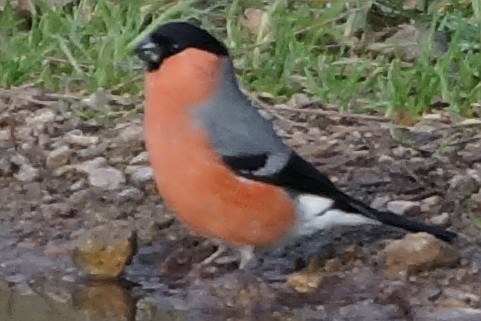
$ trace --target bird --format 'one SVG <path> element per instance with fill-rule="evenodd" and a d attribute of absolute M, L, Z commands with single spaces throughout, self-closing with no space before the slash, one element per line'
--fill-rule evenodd
<path fill-rule="evenodd" d="M 145 99 L 143 125 L 146 150 L 157 188 L 164 202 L 191 231 L 207 239 L 221 242 L 220 253 L 227 245 L 240 250 L 240 268 L 244 268 L 253 257 L 253 249 L 274 247 L 302 236 L 343 225 L 384 224 L 400 228 L 410 232 L 426 232 L 446 242 L 453 242 L 458 234 L 440 227 L 409 219 L 391 212 L 374 209 L 337 188 L 327 175 L 319 170 L 284 143 L 281 137 L 276 134 L 271 121 L 265 118 L 240 89 L 232 59 L 226 46 L 209 32 L 199 26 L 183 21 L 171 21 L 157 26 L 134 45 L 133 52 L 145 63 L 144 88 Z M 210 259 L 220 254 L 216 251 Z"/>

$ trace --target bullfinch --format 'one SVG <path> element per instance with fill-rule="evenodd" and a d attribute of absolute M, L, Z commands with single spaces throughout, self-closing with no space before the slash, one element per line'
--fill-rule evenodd
<path fill-rule="evenodd" d="M 451 243 L 457 235 L 440 227 L 408 219 L 390 212 L 376 210 L 340 191 L 329 178 L 287 146 L 275 132 L 271 122 L 262 117 L 239 88 L 227 47 L 205 30 L 186 22 L 171 22 L 159 26 L 136 45 L 135 53 L 146 63 L 144 129 L 145 143 L 157 187 L 164 201 L 192 231 L 202 236 L 236 246 L 241 250 L 241 268 L 250 260 L 254 247 L 268 247 L 336 226 L 381 223 L 401 228 L 413 232 L 426 232 Z"/>

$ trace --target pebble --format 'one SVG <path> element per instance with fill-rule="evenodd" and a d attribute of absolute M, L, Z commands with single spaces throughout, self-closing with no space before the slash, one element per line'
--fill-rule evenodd
<path fill-rule="evenodd" d="M 83 179 L 78 180 L 71 185 L 69 189 L 69 190 L 73 192 L 77 191 L 81 189 L 85 186 L 86 180 L 82 178 Z"/>
<path fill-rule="evenodd" d="M 384 305 L 375 303 L 368 301 L 362 301 L 357 303 L 351 304 L 340 308 L 339 313 L 342 319 L 346 321 L 384 321 L 388 320 L 393 321 L 404 321 L 404 314 L 398 306 L 393 304 Z"/>
<path fill-rule="evenodd" d="M 143 197 L 143 192 L 139 189 L 135 187 L 128 187 L 120 192 L 119 195 L 120 198 L 126 199 L 134 201 L 138 201 L 142 199 Z"/>
<path fill-rule="evenodd" d="M 133 165 L 145 163 L 149 162 L 148 161 L 148 153 L 147 151 L 143 151 L 131 159 L 130 164 Z"/>
<path fill-rule="evenodd" d="M 141 185 L 154 179 L 153 171 L 151 167 L 149 166 L 145 166 L 140 168 L 135 171 L 130 175 L 130 180 L 131 178 L 132 182 L 138 185 Z"/>
<path fill-rule="evenodd" d="M 40 207 L 40 211 L 45 219 L 51 219 L 54 217 L 70 217 L 72 213 L 70 204 L 64 203 L 53 203 L 51 204 L 41 204 Z"/>
<path fill-rule="evenodd" d="M 394 158 L 390 157 L 392 156 L 386 155 L 381 155 L 379 158 L 379 162 L 382 163 L 390 163 L 394 162 Z"/>
<path fill-rule="evenodd" d="M 449 298 L 457 300 L 462 301 L 469 304 L 478 304 L 480 301 L 480 296 L 477 295 L 473 293 L 468 292 L 453 288 L 444 288 L 442 291 L 445 296 Z"/>
<path fill-rule="evenodd" d="M 82 163 L 76 165 L 75 167 L 77 171 L 89 174 L 90 173 L 95 170 L 100 168 L 106 166 L 107 162 L 107 159 L 103 157 L 97 157 L 92 160 L 89 160 Z"/>
<path fill-rule="evenodd" d="M 412 310 L 412 321 L 473 321 L 477 321 L 481 320 L 481 309 L 461 308 L 456 308 L 434 307 L 419 307 Z"/>
<path fill-rule="evenodd" d="M 132 124 L 121 131 L 118 136 L 121 141 L 125 143 L 132 142 L 139 142 L 143 140 L 143 130 L 141 126 L 136 124 Z"/>
<path fill-rule="evenodd" d="M 123 221 L 113 221 L 108 224 L 97 226 L 85 232 L 77 239 L 73 254 L 73 260 L 77 267 L 87 274 L 100 279 L 116 278 L 122 273 L 126 266 L 130 261 L 136 250 L 136 235 L 128 223 Z"/>
<path fill-rule="evenodd" d="M 453 177 L 449 182 L 450 188 L 450 192 L 453 193 L 458 193 L 464 196 L 469 196 L 476 192 L 479 188 L 479 186 L 475 179 L 473 177 L 465 175 L 458 174 L 454 176 Z"/>
<path fill-rule="evenodd" d="M 312 291 L 320 287 L 323 279 L 323 274 L 317 271 L 312 273 L 306 272 L 297 272 L 293 273 L 288 276 L 286 281 L 289 286 L 293 288 L 296 292 L 301 293 L 307 293 Z"/>
<path fill-rule="evenodd" d="M 436 195 L 423 199 L 422 203 L 429 207 L 431 207 L 439 204 L 441 201 L 442 200 L 440 196 Z"/>
<path fill-rule="evenodd" d="M 48 168 L 52 169 L 60 167 L 67 164 L 68 163 L 70 158 L 73 153 L 73 150 L 66 145 L 59 147 L 54 150 L 49 152 L 46 159 L 46 164 Z"/>
<path fill-rule="evenodd" d="M 19 171 L 15 174 L 14 175 L 16 179 L 22 182 L 31 182 L 37 178 L 38 178 L 39 174 L 39 169 L 36 168 L 26 163 L 21 165 Z"/>
<path fill-rule="evenodd" d="M 443 213 L 434 216 L 430 218 L 430 221 L 434 224 L 442 227 L 446 227 L 450 225 L 451 223 L 451 221 L 448 213 L 447 212 L 443 212 Z"/>
<path fill-rule="evenodd" d="M 91 136 L 85 135 L 79 130 L 73 130 L 65 135 L 65 141 L 70 144 L 85 147 L 98 144 L 100 140 L 101 139 L 97 136 Z"/>
<path fill-rule="evenodd" d="M 401 158 L 405 157 L 409 153 L 409 149 L 405 147 L 401 146 L 399 146 L 393 149 L 392 150 L 393 155 L 399 158 Z"/>
<path fill-rule="evenodd" d="M 396 201 L 391 201 L 387 203 L 387 209 L 390 211 L 399 215 L 408 216 L 412 217 L 417 215 L 420 213 L 421 209 L 420 203 L 418 202 L 399 200 L 394 200 Z"/>
<path fill-rule="evenodd" d="M 43 108 L 41 109 L 36 111 L 34 116 L 32 117 L 27 117 L 26 120 L 26 124 L 32 126 L 37 127 L 42 126 L 46 123 L 51 122 L 54 120 L 55 116 L 54 112 L 47 108 Z"/>
<path fill-rule="evenodd" d="M 107 167 L 105 168 L 98 168 L 93 170 L 89 172 L 88 181 L 91 186 L 101 188 L 101 189 L 112 190 L 119 188 L 122 184 L 126 182 L 124 174 L 120 171 L 112 167 Z"/>
<path fill-rule="evenodd" d="M 376 196 L 371 203 L 370 206 L 375 209 L 379 209 L 378 210 L 382 208 L 390 201 L 390 197 L 388 196 Z"/>
<path fill-rule="evenodd" d="M 381 256 L 384 260 L 385 266 L 387 270 L 391 275 L 395 275 L 402 271 L 415 272 L 431 270 L 437 267 L 449 267 L 455 265 L 459 260 L 459 253 L 454 248 L 442 241 L 427 233 L 408 233 L 405 237 L 399 240 L 393 240 L 381 251 Z"/>

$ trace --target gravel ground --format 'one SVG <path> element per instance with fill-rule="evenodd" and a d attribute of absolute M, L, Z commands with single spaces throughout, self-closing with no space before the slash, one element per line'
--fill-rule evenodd
<path fill-rule="evenodd" d="M 265 106 L 263 113 L 275 121 L 277 130 L 293 148 L 326 172 L 340 188 L 378 208 L 386 208 L 420 220 L 444 226 L 459 233 L 461 238 L 452 246 L 447 246 L 422 234 L 407 234 L 393 228 L 374 226 L 338 229 L 322 234 L 317 234 L 281 249 L 259 253 L 255 261 L 246 271 L 237 271 L 234 253 L 229 252 L 209 266 L 199 270 L 194 266 L 215 251 L 216 245 L 190 234 L 163 205 L 153 183 L 143 144 L 140 114 L 134 114 L 109 123 L 79 120 L 70 110 L 88 108 L 91 100 L 78 101 L 72 98 L 43 93 L 33 88 L 0 91 L 0 229 L 0 273 L 9 284 L 20 291 L 42 293 L 57 302 L 69 302 L 74 308 L 95 316 L 121 320 L 204 320 L 454 320 L 481 320 L 480 245 L 481 191 L 481 121 L 465 120 L 447 113 L 428 114 L 413 128 L 396 127 L 381 117 L 346 115 L 320 109 L 301 95 L 297 95 L 284 105 Z M 105 230 L 105 235 L 125 235 L 132 239 L 131 233 L 115 233 L 118 225 L 135 232 L 137 254 L 124 260 L 128 266 L 118 282 L 87 281 L 70 259 L 92 229 Z M 108 102 L 112 110 L 121 110 L 127 102 L 111 97 Z M 409 262 L 394 260 L 401 255 L 407 255 Z M 106 238 L 96 242 L 112 242 L 117 238 Z M 405 248 L 413 248 L 413 252 L 403 253 Z"/>

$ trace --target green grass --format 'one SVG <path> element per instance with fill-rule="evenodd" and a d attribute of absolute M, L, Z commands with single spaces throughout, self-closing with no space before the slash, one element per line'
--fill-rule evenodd
<path fill-rule="evenodd" d="M 0 15 L 0 87 L 16 86 L 28 82 L 61 93 L 94 92 L 103 87 L 117 95 L 138 95 L 142 89 L 140 62 L 130 53 L 130 47 L 151 19 L 156 23 L 176 19 L 197 18 L 208 29 L 224 40 L 230 49 L 238 69 L 238 74 L 246 88 L 276 101 L 285 101 L 294 93 L 302 92 L 330 106 L 351 112 L 374 112 L 391 116 L 400 111 L 419 114 L 430 109 L 437 101 L 464 115 L 474 115 L 473 104 L 481 100 L 481 54 L 481 6 L 478 0 L 452 1 L 442 10 L 438 9 L 440 1 L 431 1 L 421 10 L 401 10 L 401 1 L 384 1 L 391 4 L 389 9 L 374 1 L 351 1 L 349 7 L 342 1 L 298 1 L 277 0 L 264 3 L 258 0 L 216 1 L 137 1 L 81 0 L 79 5 L 70 10 L 43 5 L 33 17 L 32 28 L 23 31 L 12 7 L 6 7 Z M 383 39 L 372 42 L 360 42 L 362 33 L 369 37 L 380 28 L 373 18 L 377 17 L 391 25 L 414 19 L 426 32 L 419 45 L 421 54 L 415 62 L 405 62 L 398 47 L 388 54 L 382 51 L 390 46 Z M 266 22 L 257 34 L 251 34 L 243 24 L 242 19 L 245 8 L 260 8 L 266 12 Z M 436 51 L 433 39 L 442 30 L 449 38 L 445 52 Z M 381 13 L 374 8 L 384 8 Z"/>

